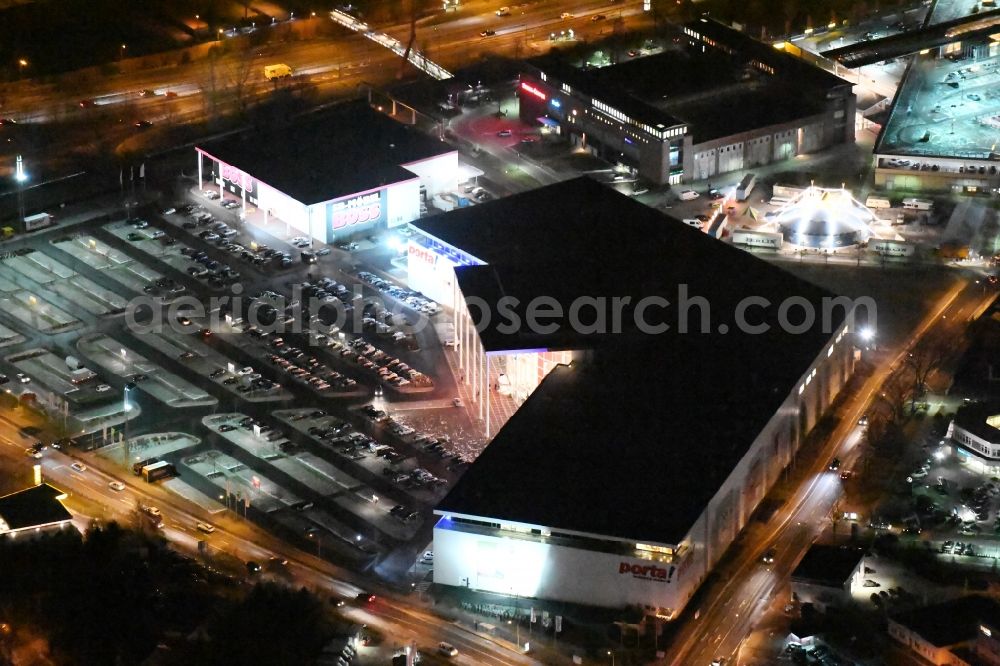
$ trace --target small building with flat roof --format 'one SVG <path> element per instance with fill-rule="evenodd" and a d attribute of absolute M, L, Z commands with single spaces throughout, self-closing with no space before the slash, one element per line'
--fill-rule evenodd
<path fill-rule="evenodd" d="M 421 203 L 438 193 L 455 190 L 458 180 L 458 161 L 456 149 L 388 116 L 361 100 L 338 105 L 330 110 L 302 116 L 289 123 L 270 127 L 260 127 L 209 141 L 197 147 L 199 185 L 239 197 L 244 214 L 250 206 L 263 212 L 265 223 L 273 215 L 310 238 L 327 243 L 357 235 L 371 234 L 374 229 L 400 226 L 420 217 Z"/>
<path fill-rule="evenodd" d="M 893 615 L 888 618 L 888 633 L 895 640 L 905 646 L 921 660 L 937 665 L 960 666 L 1000 666 L 1000 604 L 992 598 L 977 595 L 957 599 Z"/>
<path fill-rule="evenodd" d="M 0 536 L 16 536 L 23 533 L 33 533 L 45 530 L 61 529 L 71 522 L 72 516 L 61 503 L 65 496 L 65 492 L 44 483 L 0 497 Z"/>
<path fill-rule="evenodd" d="M 864 572 L 864 553 L 861 549 L 853 547 L 813 544 L 791 574 L 792 601 L 812 604 L 818 611 L 825 612 L 828 607 L 843 606 L 851 602 L 853 591 L 862 584 Z"/>
<path fill-rule="evenodd" d="M 993 475 L 1000 474 L 1000 402 L 966 404 L 958 409 L 949 427 L 948 436 L 957 446 L 957 453 L 978 472 Z"/>

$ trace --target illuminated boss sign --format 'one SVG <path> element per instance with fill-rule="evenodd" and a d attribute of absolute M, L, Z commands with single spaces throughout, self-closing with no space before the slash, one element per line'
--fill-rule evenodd
<path fill-rule="evenodd" d="M 675 570 L 675 566 L 670 566 L 669 569 L 653 565 L 624 562 L 624 561 L 619 564 L 619 575 L 628 574 L 635 578 L 657 582 L 670 583 Z"/>
<path fill-rule="evenodd" d="M 220 163 L 221 169 L 221 175 L 222 179 L 230 182 L 244 190 L 249 191 L 253 189 L 253 179 L 247 174 L 234 167 Z"/>
<path fill-rule="evenodd" d="M 527 82 L 521 82 L 521 89 L 530 94 L 538 98 L 543 101 L 547 100 L 547 95 L 543 91 Z"/>
<path fill-rule="evenodd" d="M 332 226 L 334 230 L 359 224 L 378 221 L 381 216 L 381 200 L 380 193 L 376 192 L 337 202 L 332 204 Z"/>
<path fill-rule="evenodd" d="M 432 266 L 436 264 L 438 255 L 430 251 L 415 244 L 411 244 L 408 249 L 408 255 L 410 259 L 414 259 Z"/>

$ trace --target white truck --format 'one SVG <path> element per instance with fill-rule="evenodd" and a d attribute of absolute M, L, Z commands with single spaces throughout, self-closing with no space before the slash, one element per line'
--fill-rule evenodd
<path fill-rule="evenodd" d="M 267 80 L 271 81 L 277 79 L 292 76 L 293 72 L 292 68 L 285 64 L 274 64 L 264 66 L 264 74 Z"/>
<path fill-rule="evenodd" d="M 933 202 L 925 200 L 913 198 L 905 198 L 902 202 L 904 210 L 905 209 L 924 211 L 930 211 L 933 207 Z"/>
<path fill-rule="evenodd" d="M 909 257 L 914 255 L 916 249 L 914 245 L 905 241 L 900 240 L 882 239 L 874 239 L 869 242 L 868 248 L 877 254 L 888 257 Z"/>
<path fill-rule="evenodd" d="M 731 238 L 734 244 L 745 245 L 753 247 L 771 248 L 777 250 L 781 249 L 783 242 L 783 234 L 776 232 L 769 232 L 746 229 L 737 229 L 733 231 Z"/>

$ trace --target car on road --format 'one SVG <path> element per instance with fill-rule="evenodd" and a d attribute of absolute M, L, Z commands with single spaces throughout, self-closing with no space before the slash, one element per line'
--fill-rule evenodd
<path fill-rule="evenodd" d="M 574 18 L 574 14 L 573 14 L 569 12 L 563 12 L 560 16 L 561 19 L 565 20 Z"/>
<path fill-rule="evenodd" d="M 508 129 L 502 129 L 497 132 L 497 136 L 503 138 L 511 137 L 513 133 L 512 130 Z"/>
<path fill-rule="evenodd" d="M 216 528 L 210 524 L 203 522 L 198 522 L 196 525 L 197 529 L 203 533 L 210 534 L 214 532 Z"/>
<path fill-rule="evenodd" d="M 437 647 L 438 653 L 444 656 L 450 657 L 454 657 L 458 655 L 459 651 L 454 646 L 449 643 L 445 642 L 440 642 Z"/>
<path fill-rule="evenodd" d="M 376 600 L 376 595 L 368 592 L 363 591 L 356 594 L 355 600 L 364 603 L 372 603 Z"/>
<path fill-rule="evenodd" d="M 146 120 L 140 120 L 134 123 L 135 128 L 147 128 L 152 126 L 154 124 L 150 121 Z"/>
<path fill-rule="evenodd" d="M 775 561 L 775 548 L 769 548 L 763 555 L 761 561 L 765 564 L 771 564 Z"/>
<path fill-rule="evenodd" d="M 106 384 L 101 384 L 96 387 L 96 392 L 100 393 L 107 392 L 111 390 L 111 386 Z"/>
<path fill-rule="evenodd" d="M 71 468 L 79 472 L 83 472 L 87 470 L 87 466 L 80 462 L 75 462 L 71 464 Z"/>
<path fill-rule="evenodd" d="M 108 487 L 112 490 L 117 491 L 115 492 L 120 492 L 125 490 L 125 485 L 121 481 L 113 480 L 108 483 Z"/>
<path fill-rule="evenodd" d="M 510 8 L 506 6 L 503 6 L 495 12 L 496 16 L 501 17 L 505 17 L 510 16 Z"/>
<path fill-rule="evenodd" d="M 596 14 L 592 16 L 590 20 L 593 22 L 604 20 L 606 19 L 606 16 L 602 14 Z"/>
<path fill-rule="evenodd" d="M 257 574 L 263 569 L 259 562 L 251 561 L 246 562 L 246 567 L 249 575 L 253 575 Z"/>
<path fill-rule="evenodd" d="M 38 459 L 42 458 L 42 450 L 37 450 L 33 447 L 29 447 L 25 449 L 25 454 L 30 457 Z"/>
<path fill-rule="evenodd" d="M 496 34 L 495 30 L 489 29 L 487 29 L 480 32 L 480 36 L 484 38 L 486 37 L 493 36 Z"/>
<path fill-rule="evenodd" d="M 833 458 L 828 466 L 828 471 L 838 471 L 841 465 L 841 462 L 839 458 Z"/>
<path fill-rule="evenodd" d="M 688 201 L 696 199 L 700 196 L 699 193 L 693 190 L 688 189 L 682 191 L 678 197 L 683 201 Z"/>
<path fill-rule="evenodd" d="M 17 372 L 16 376 L 21 383 L 30 383 L 31 379 L 29 376 L 22 372 Z"/>

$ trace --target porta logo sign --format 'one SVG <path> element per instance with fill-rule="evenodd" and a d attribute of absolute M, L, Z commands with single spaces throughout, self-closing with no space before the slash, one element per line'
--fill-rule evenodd
<path fill-rule="evenodd" d="M 675 567 L 664 568 L 653 565 L 623 562 L 619 564 L 619 575 L 629 574 L 634 578 L 658 582 L 667 583 L 672 582 L 672 577 L 675 571 Z"/>
<path fill-rule="evenodd" d="M 378 221 L 381 216 L 381 193 L 375 192 L 344 201 L 335 202 L 332 206 L 332 228 L 335 230 L 359 224 Z"/>
<path fill-rule="evenodd" d="M 419 261 L 428 265 L 432 266 L 436 265 L 437 258 L 436 254 L 415 244 L 411 243 L 408 248 L 408 255 L 410 259 Z"/>

